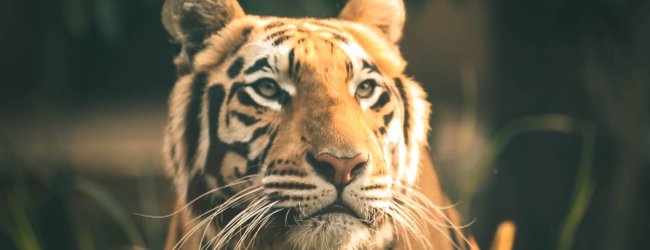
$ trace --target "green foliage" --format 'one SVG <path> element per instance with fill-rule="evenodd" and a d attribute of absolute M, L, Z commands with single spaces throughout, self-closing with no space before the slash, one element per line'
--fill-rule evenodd
<path fill-rule="evenodd" d="M 9 207 L 9 216 L 1 222 L 4 230 L 12 239 L 17 248 L 23 250 L 38 250 L 42 249 L 37 238 L 29 217 L 26 212 L 26 208 L 21 198 L 15 197 L 10 197 L 7 201 L 6 205 Z"/>
<path fill-rule="evenodd" d="M 495 163 L 501 153 L 505 150 L 508 145 L 516 136 L 527 133 L 536 132 L 551 132 L 571 133 L 576 129 L 577 123 L 571 118 L 563 115 L 553 114 L 543 115 L 520 118 L 509 123 L 496 134 L 486 147 L 484 151 L 481 155 L 476 167 L 473 167 L 474 171 L 468 182 L 461 188 L 460 201 L 461 211 L 468 211 L 472 198 L 476 193 L 479 187 L 483 184 L 487 177 L 492 171 Z"/>
<path fill-rule="evenodd" d="M 77 181 L 79 190 L 91 197 L 96 202 L 113 218 L 115 222 L 119 224 L 131 241 L 132 244 L 136 246 L 145 246 L 144 241 L 132 218 L 125 211 L 118 201 L 114 199 L 110 193 L 99 185 L 96 184 L 88 180 L 79 178 Z"/>
<path fill-rule="evenodd" d="M 592 198 L 596 184 L 592 175 L 593 162 L 595 157 L 594 151 L 596 143 L 595 129 L 591 126 L 585 126 L 582 132 L 583 142 L 581 156 L 572 196 L 571 197 L 571 204 L 568 210 L 567 216 L 561 224 L 558 239 L 557 250 L 567 250 L 572 248 L 575 236 Z"/>

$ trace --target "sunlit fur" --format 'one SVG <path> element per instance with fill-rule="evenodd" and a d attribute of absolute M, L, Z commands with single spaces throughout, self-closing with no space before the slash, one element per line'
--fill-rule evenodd
<path fill-rule="evenodd" d="M 164 148 L 168 171 L 176 187 L 177 200 L 166 248 L 259 249 L 460 249 L 471 247 L 461 231 L 458 216 L 441 191 L 436 175 L 425 148 L 428 127 L 429 105 L 419 84 L 404 75 L 405 63 L 396 47 L 404 20 L 402 1 L 375 1 L 353 0 L 342 10 L 341 19 L 291 19 L 272 17 L 245 16 L 235 1 L 212 0 L 203 2 L 177 0 L 165 3 L 168 9 L 163 12 L 166 28 L 183 47 L 176 61 L 180 74 L 169 100 L 169 115 Z M 368 163 L 343 188 L 333 185 L 313 157 L 324 152 L 344 159 L 367 153 Z M 263 97 L 253 84 L 264 78 L 276 81 L 282 94 L 272 98 Z M 377 84 L 371 95 L 362 99 L 354 94 L 359 84 L 369 79 Z M 346 204 L 355 216 L 344 213 L 317 214 L 336 201 Z"/>

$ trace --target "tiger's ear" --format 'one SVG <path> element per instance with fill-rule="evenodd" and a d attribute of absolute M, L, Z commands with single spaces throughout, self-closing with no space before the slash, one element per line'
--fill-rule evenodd
<path fill-rule="evenodd" d="M 220 30 L 233 20 L 245 16 L 244 11 L 236 0 L 165 0 L 162 12 L 162 21 L 165 28 L 172 37 L 186 48 L 194 48 L 201 47 L 205 38 L 211 34 Z"/>
<path fill-rule="evenodd" d="M 349 0 L 348 2 L 339 15 L 339 18 L 357 22 L 376 28 L 380 31 L 393 43 L 397 43 L 401 39 L 405 16 L 405 12 L 403 0 Z"/>

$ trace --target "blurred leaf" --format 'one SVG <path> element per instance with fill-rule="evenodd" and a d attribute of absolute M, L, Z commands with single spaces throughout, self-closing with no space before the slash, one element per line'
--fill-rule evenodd
<path fill-rule="evenodd" d="M 120 22 L 119 1 L 115 0 L 94 0 L 94 14 L 97 25 L 98 30 L 103 38 L 109 43 L 113 43 L 121 39 L 122 37 Z"/>
<path fill-rule="evenodd" d="M 561 225 L 559 233 L 557 250 L 566 250 L 571 249 L 574 241 L 576 232 L 581 222 L 590 203 L 596 185 L 593 179 L 591 171 L 593 167 L 593 163 L 595 148 L 595 129 L 591 126 L 584 128 L 583 137 L 583 143 L 578 172 L 576 178 L 575 185 L 571 199 L 571 203 L 567 216 Z"/>
<path fill-rule="evenodd" d="M 472 168 L 474 173 L 461 189 L 459 207 L 465 213 L 470 206 L 471 200 L 480 186 L 484 183 L 488 175 L 492 170 L 495 162 L 506 147 L 517 135 L 533 132 L 538 132 L 551 131 L 567 133 L 574 131 L 577 125 L 573 119 L 567 116 L 558 114 L 549 114 L 545 115 L 530 116 L 518 119 L 509 123 L 497 133 L 493 140 L 491 140 L 480 157 L 476 167 Z"/>
<path fill-rule="evenodd" d="M 95 249 L 94 238 L 92 234 L 92 230 L 87 226 L 83 219 L 79 216 L 70 216 L 75 224 L 77 244 L 78 249 L 90 250 Z"/>
<path fill-rule="evenodd" d="M 558 249 L 562 250 L 571 249 L 575 238 L 575 234 L 583 218 L 591 200 L 595 186 L 591 172 L 593 164 L 595 145 L 595 130 L 592 125 L 581 125 L 569 117 L 563 115 L 553 114 L 548 115 L 541 115 L 521 118 L 511 122 L 498 132 L 494 139 L 488 144 L 475 169 L 474 174 L 470 179 L 463 187 L 461 191 L 460 201 L 461 211 L 465 211 L 470 206 L 470 202 L 477 190 L 484 182 L 493 167 L 494 163 L 498 157 L 510 142 L 514 138 L 518 135 L 533 132 L 551 131 L 567 133 L 580 132 L 583 139 L 583 144 L 580 159 L 579 167 L 568 213 L 560 228 L 558 240 Z"/>
<path fill-rule="evenodd" d="M 4 222 L 3 224 L 7 232 L 14 241 L 15 245 L 20 249 L 27 250 L 40 250 L 41 248 L 38 241 L 34 230 L 21 200 L 14 197 L 12 197 L 7 202 L 9 206 L 11 219 L 13 219 L 13 223 Z M 13 224 L 13 228 L 12 225 L 7 224 Z"/>
<path fill-rule="evenodd" d="M 116 200 L 103 188 L 85 179 L 80 178 L 78 181 L 78 188 L 89 196 L 103 208 L 122 228 L 133 244 L 139 246 L 144 246 L 144 241 L 137 228 L 134 222 L 124 210 L 117 200 Z"/>
<path fill-rule="evenodd" d="M 63 14 L 66 28 L 74 37 L 79 37 L 85 34 L 88 28 L 88 21 L 86 9 L 85 0 L 64 0 L 63 7 Z"/>
<path fill-rule="evenodd" d="M 154 175 L 150 173 L 140 173 L 137 183 L 138 183 L 139 198 L 140 206 L 146 214 L 160 214 L 161 212 L 160 204 L 161 196 L 159 196 L 155 183 Z M 166 228 L 164 220 L 156 219 L 146 219 L 142 221 L 144 230 L 144 234 L 147 240 L 148 246 L 153 249 L 162 249 L 165 239 L 159 236 L 165 235 L 165 230 Z"/>

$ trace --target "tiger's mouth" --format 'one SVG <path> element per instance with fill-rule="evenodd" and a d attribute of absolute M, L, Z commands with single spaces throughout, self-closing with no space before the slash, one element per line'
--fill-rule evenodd
<path fill-rule="evenodd" d="M 357 219 L 361 219 L 351 208 L 340 201 L 337 201 L 309 216 L 307 217 L 312 218 L 316 218 L 325 215 L 330 214 L 334 214 L 338 213 L 348 215 L 353 217 Z"/>

